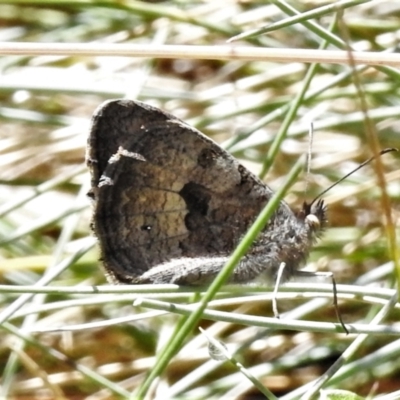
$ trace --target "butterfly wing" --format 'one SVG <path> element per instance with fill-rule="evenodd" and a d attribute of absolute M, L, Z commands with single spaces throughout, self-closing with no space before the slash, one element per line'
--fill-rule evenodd
<path fill-rule="evenodd" d="M 170 260 L 185 257 L 206 257 L 230 254 L 250 225 L 271 197 L 273 191 L 209 138 L 172 115 L 137 101 L 115 100 L 102 104 L 94 115 L 90 134 L 87 158 L 92 177 L 92 196 L 94 200 L 93 228 L 99 240 L 104 264 L 112 280 L 119 282 L 130 282 L 153 267 Z M 282 201 L 277 214 L 293 216 L 292 210 Z"/>

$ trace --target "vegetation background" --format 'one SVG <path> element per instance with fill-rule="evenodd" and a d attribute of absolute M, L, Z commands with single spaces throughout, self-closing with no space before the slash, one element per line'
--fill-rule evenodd
<path fill-rule="evenodd" d="M 1 351 L 2 399 L 82 399 L 139 398 L 147 391 L 149 398 L 218 399 L 298 398 L 311 387 L 306 385 L 327 373 L 326 389 L 345 389 L 366 397 L 400 399 L 399 310 L 388 302 L 393 294 L 393 262 L 397 250 L 393 227 L 384 216 L 389 213 L 397 231 L 399 223 L 400 167 L 398 154 L 388 154 L 380 159 L 390 203 L 384 204 L 374 162 L 358 172 L 323 196 L 329 205 L 329 227 L 309 259 L 307 269 L 333 272 L 338 283 L 351 283 L 350 289 L 339 288 L 341 314 L 346 323 L 367 335 L 345 335 L 337 325 L 329 291 L 315 293 L 306 285 L 288 293 L 283 287 L 278 301 L 282 316 L 279 328 L 271 323 L 271 294 L 264 288 L 241 287 L 220 293 L 208 308 L 224 312 L 217 317 L 205 316 L 187 335 L 183 348 L 161 368 L 159 359 L 185 320 L 175 312 L 159 312 L 171 302 L 186 304 L 199 300 L 191 291 L 149 289 L 145 296 L 150 302 L 132 306 L 133 301 L 144 294 L 137 288 L 111 287 L 108 292 L 90 293 L 92 286 L 106 284 L 94 238 L 89 228 L 91 211 L 87 194 L 90 179 L 84 161 L 90 118 L 97 106 L 107 99 L 125 97 L 137 99 L 167 110 L 211 136 L 256 174 L 266 170 L 263 179 L 276 191 L 300 157 L 308 152 L 310 122 L 314 123 L 312 174 L 301 174 L 285 198 L 296 209 L 383 147 L 400 147 L 400 121 L 399 70 L 389 67 L 357 67 L 357 72 L 348 64 L 251 61 L 190 58 L 154 59 L 117 56 L 76 56 L 51 55 L 46 56 L 3 55 L 0 60 L 0 195 Z M 296 11 L 303 13 L 333 2 L 291 1 L 256 2 L 248 1 L 201 2 L 81 1 L 0 1 L 0 42 L 33 42 L 42 45 L 45 54 L 47 43 L 182 45 L 242 46 L 285 49 L 321 49 L 323 45 L 332 50 L 351 48 L 355 51 L 397 52 L 400 33 L 400 3 L 391 1 L 338 1 L 347 8 L 317 12 L 313 18 L 230 44 L 225 43 L 232 36 L 288 18 Z M 237 362 L 210 359 L 206 338 L 199 333 L 198 326 L 225 344 Z M 373 129 L 369 129 L 362 104 L 366 104 Z M 308 76 L 311 82 L 303 97 L 299 97 Z M 384 307 L 382 321 L 372 320 Z M 308 321 L 301 328 L 295 324 L 296 319 Z M 337 361 L 338 373 L 328 369 Z M 363 94 L 353 85 L 358 79 Z M 265 159 L 274 161 L 267 171 Z M 150 370 L 157 376 L 146 379 Z"/>

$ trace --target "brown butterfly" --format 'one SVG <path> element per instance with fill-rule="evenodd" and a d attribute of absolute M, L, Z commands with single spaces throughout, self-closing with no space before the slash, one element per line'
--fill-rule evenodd
<path fill-rule="evenodd" d="M 213 141 L 200 132 L 174 116 L 156 108 L 137 101 L 125 100 L 110 100 L 101 105 L 94 114 L 88 143 L 87 162 L 91 172 L 92 186 L 90 195 L 94 200 L 94 208 L 92 226 L 100 244 L 102 259 L 109 278 L 113 283 L 173 283 L 187 285 L 201 285 L 209 283 L 217 275 L 240 240 L 274 193 L 271 189 Z M 294 213 L 283 200 L 257 239 L 236 267 L 230 279 L 230 283 L 242 283 L 265 279 L 274 282 L 280 265 L 285 265 L 281 282 L 295 276 L 316 276 L 312 272 L 297 271 L 307 257 L 314 241 L 326 226 L 326 209 L 323 200 L 309 204 L 305 203 L 299 213 Z"/>

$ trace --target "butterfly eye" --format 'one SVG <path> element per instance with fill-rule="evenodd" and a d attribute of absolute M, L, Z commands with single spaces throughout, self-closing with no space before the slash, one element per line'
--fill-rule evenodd
<path fill-rule="evenodd" d="M 317 230 L 319 229 L 321 225 L 320 221 L 317 216 L 313 214 L 310 214 L 306 216 L 305 221 L 310 227 L 312 229 Z"/>

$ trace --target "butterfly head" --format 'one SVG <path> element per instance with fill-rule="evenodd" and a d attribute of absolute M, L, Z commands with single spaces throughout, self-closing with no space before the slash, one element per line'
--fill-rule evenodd
<path fill-rule="evenodd" d="M 327 208 L 323 200 L 319 199 L 310 203 L 304 202 L 301 210 L 297 213 L 297 217 L 303 220 L 305 224 L 309 227 L 309 232 L 313 238 L 318 238 L 322 233 L 327 225 Z"/>
<path fill-rule="evenodd" d="M 380 156 L 389 152 L 398 151 L 396 148 L 389 148 L 382 150 L 377 154 L 371 157 L 327 188 L 323 191 L 310 203 L 304 202 L 302 209 L 297 214 L 298 219 L 304 222 L 304 223 L 309 229 L 309 235 L 314 239 L 318 238 L 326 227 L 327 223 L 327 218 L 326 214 L 327 208 L 322 199 L 321 201 L 321 196 L 322 196 L 349 176 L 371 162 L 373 160 L 380 157 Z"/>

